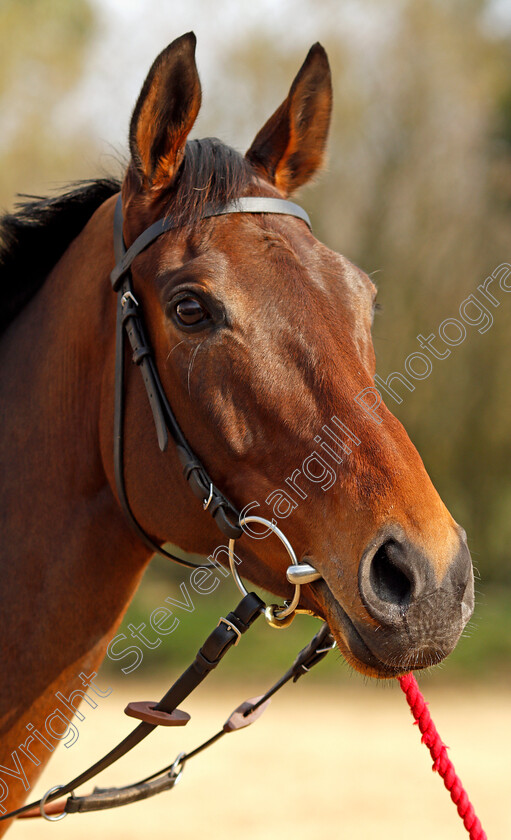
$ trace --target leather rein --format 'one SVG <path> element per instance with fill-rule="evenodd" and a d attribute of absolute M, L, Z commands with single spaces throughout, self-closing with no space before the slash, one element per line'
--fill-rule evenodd
<path fill-rule="evenodd" d="M 287 580 L 295 585 L 295 596 L 280 609 L 275 605 L 268 606 L 254 593 L 246 590 L 234 566 L 233 542 L 242 535 L 244 522 L 236 508 L 216 486 L 188 443 L 175 417 L 162 385 L 144 325 L 140 306 L 134 294 L 131 272 L 132 261 L 162 234 L 179 226 L 171 217 L 162 218 L 147 229 L 126 249 L 123 236 L 122 200 L 119 194 L 114 215 L 114 246 L 116 265 L 111 274 L 112 288 L 118 295 L 116 338 L 114 434 L 114 460 L 116 487 L 121 507 L 132 528 L 150 549 L 187 567 L 196 568 L 195 564 L 167 552 L 148 535 L 135 517 L 128 502 L 124 476 L 124 375 L 125 335 L 129 339 L 133 362 L 140 368 L 155 425 L 160 450 L 164 452 L 168 447 L 169 433 L 174 441 L 185 477 L 194 493 L 213 517 L 222 534 L 229 538 L 230 565 L 236 584 L 244 596 L 235 609 L 220 620 L 203 644 L 192 663 L 173 684 L 159 702 L 137 702 L 128 704 L 124 713 L 141 721 L 136 728 L 102 758 L 68 783 L 50 788 L 42 798 L 1 816 L 0 821 L 18 817 L 42 817 L 53 822 L 71 813 L 108 809 L 144 799 L 174 787 L 180 779 L 185 763 L 228 733 L 246 727 L 256 720 L 268 705 L 270 698 L 290 680 L 297 681 L 335 647 L 335 642 L 325 622 L 281 678 L 264 694 L 240 704 L 217 733 L 189 753 L 180 753 L 170 765 L 131 785 L 119 788 L 95 788 L 92 794 L 76 797 L 73 789 L 88 781 L 126 754 L 158 726 L 183 726 L 191 717 L 176 707 L 194 691 L 262 613 L 273 627 L 286 627 L 297 610 L 301 585 L 322 577 L 310 564 L 299 563 L 287 539 L 274 524 L 260 517 L 247 517 L 245 521 L 256 521 L 267 526 L 284 543 L 293 564 L 287 569 Z M 309 217 L 301 207 L 289 201 L 267 197 L 243 197 L 220 208 L 206 208 L 202 218 L 234 213 L 268 213 L 295 216 L 311 227 Z M 66 800 L 58 798 L 71 793 Z"/>

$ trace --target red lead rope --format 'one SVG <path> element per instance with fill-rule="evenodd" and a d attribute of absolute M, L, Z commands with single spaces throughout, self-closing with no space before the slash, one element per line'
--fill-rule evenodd
<path fill-rule="evenodd" d="M 471 840 L 487 840 L 487 836 L 481 825 L 480 821 L 476 815 L 474 809 L 447 753 L 447 749 L 438 733 L 413 673 L 409 673 L 399 678 L 399 683 L 405 695 L 413 716 L 422 734 L 422 741 L 428 748 L 433 759 L 433 770 L 438 772 L 442 778 L 447 789 L 469 834 Z"/>

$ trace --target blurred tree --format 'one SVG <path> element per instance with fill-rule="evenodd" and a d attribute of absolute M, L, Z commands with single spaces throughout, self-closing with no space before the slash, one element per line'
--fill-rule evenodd
<path fill-rule="evenodd" d="M 0 107 L 3 115 L 0 139 L 0 206 L 4 207 L 11 203 L 14 192 L 48 191 L 48 182 L 57 179 L 59 183 L 86 175 L 94 158 L 92 137 L 73 134 L 72 121 L 62 112 L 66 95 L 78 81 L 82 72 L 87 48 L 95 31 L 94 17 L 88 0 L 3 0 L 0 4 Z"/>

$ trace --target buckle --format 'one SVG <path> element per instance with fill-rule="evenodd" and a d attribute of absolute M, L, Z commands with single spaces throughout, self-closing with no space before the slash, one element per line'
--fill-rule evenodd
<path fill-rule="evenodd" d="M 217 626 L 220 626 L 223 622 L 226 626 L 234 631 L 237 637 L 234 643 L 234 647 L 238 644 L 242 635 L 240 631 L 232 622 L 227 619 L 222 617 L 219 621 Z"/>

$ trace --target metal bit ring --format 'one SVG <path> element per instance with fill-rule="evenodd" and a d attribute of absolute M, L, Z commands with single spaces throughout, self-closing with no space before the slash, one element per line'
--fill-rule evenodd
<path fill-rule="evenodd" d="M 251 522 L 258 523 L 266 526 L 280 539 L 287 551 L 293 565 L 299 566 L 296 555 L 289 541 L 280 529 L 272 522 L 264 518 L 253 515 L 241 518 L 239 523 L 241 527 Z M 295 589 L 294 594 L 290 602 L 277 610 L 273 607 L 273 619 L 282 620 L 294 614 L 300 598 L 300 584 L 294 583 Z M 231 572 L 236 583 L 243 596 L 248 593 L 235 566 L 234 549 L 235 539 L 229 540 L 229 560 Z"/>

